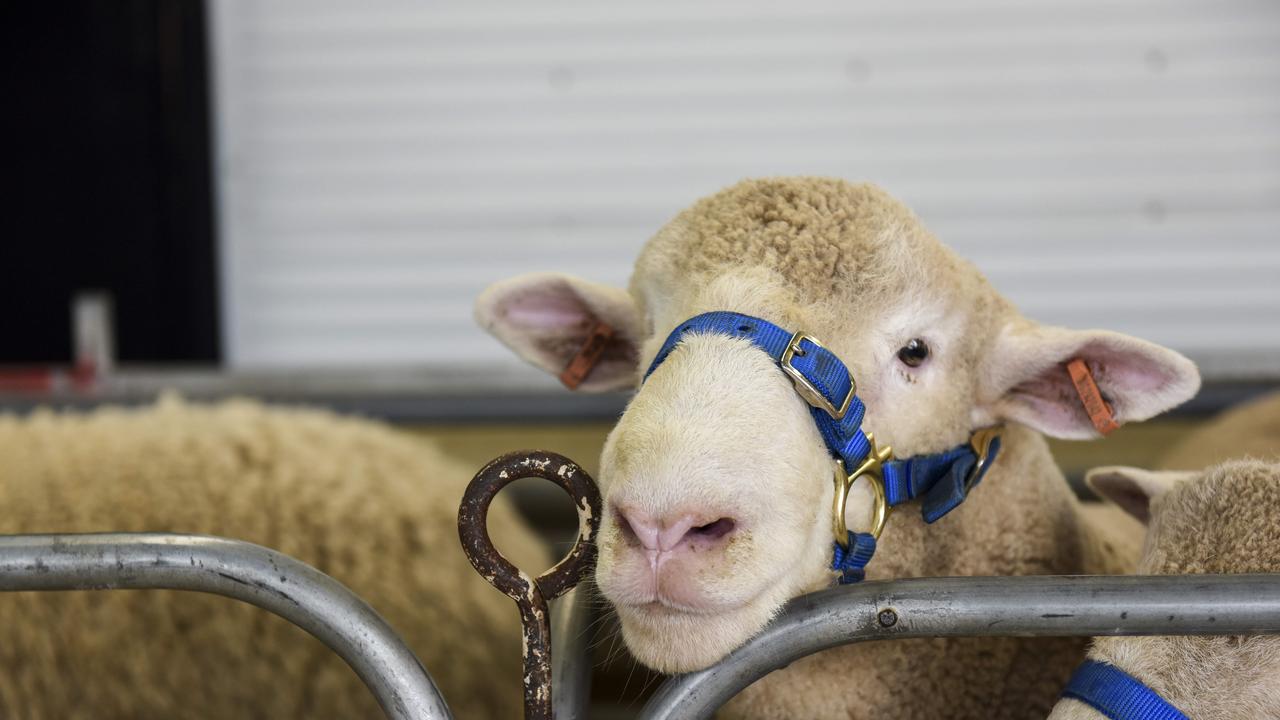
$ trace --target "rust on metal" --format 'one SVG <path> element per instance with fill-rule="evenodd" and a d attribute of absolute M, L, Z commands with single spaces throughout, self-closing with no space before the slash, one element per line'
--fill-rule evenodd
<path fill-rule="evenodd" d="M 459 535 L 465 553 L 477 572 L 491 584 L 515 601 L 521 614 L 524 640 L 524 700 L 526 720 L 548 720 L 552 719 L 551 686 L 551 640 L 548 602 L 571 589 L 594 568 L 596 557 L 596 539 L 601 513 L 601 500 L 595 481 L 574 462 L 559 454 L 543 451 L 518 451 L 496 458 L 479 471 L 465 490 L 458 516 Z M 535 579 L 510 563 L 494 546 L 487 530 L 487 515 L 491 502 L 500 490 L 513 481 L 531 477 L 543 478 L 561 486 L 574 501 L 579 516 L 579 535 L 569 554 L 552 568 Z"/>

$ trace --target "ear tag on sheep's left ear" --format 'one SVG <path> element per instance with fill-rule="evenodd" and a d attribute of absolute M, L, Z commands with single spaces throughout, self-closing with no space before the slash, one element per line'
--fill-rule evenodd
<path fill-rule="evenodd" d="M 518 451 L 497 458 L 486 465 L 471 481 L 464 492 L 458 516 L 458 529 L 464 552 L 478 573 L 493 586 L 513 599 L 520 611 L 523 628 L 524 666 L 524 707 L 526 720 L 553 720 L 550 613 L 548 602 L 566 593 L 594 569 L 597 551 L 595 543 L 601 516 L 601 498 L 594 480 L 574 462 L 558 454 L 541 451 Z M 578 511 L 579 535 L 568 555 L 548 571 L 534 579 L 517 568 L 494 547 L 487 530 L 487 515 L 492 500 L 501 489 L 517 479 L 537 477 L 556 483 L 572 497 Z"/>
<path fill-rule="evenodd" d="M 1109 404 L 1105 402 L 1088 366 L 1082 358 L 1077 357 L 1068 362 L 1067 369 L 1073 384 L 1082 403 L 1094 426 L 1101 435 L 1106 436 L 1121 426 L 1114 419 L 1113 410 Z"/>
<path fill-rule="evenodd" d="M 599 362 L 609 342 L 613 337 L 615 333 L 614 329 L 606 323 L 598 321 L 589 329 L 587 338 L 559 376 L 562 383 L 570 389 L 577 389 L 585 380 Z"/>

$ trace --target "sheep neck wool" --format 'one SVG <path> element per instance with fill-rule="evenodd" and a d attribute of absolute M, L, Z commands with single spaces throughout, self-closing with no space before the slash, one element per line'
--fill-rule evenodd
<path fill-rule="evenodd" d="M 810 413 L 828 449 L 843 468 L 852 471 L 837 490 L 835 519 L 837 539 L 834 544 L 832 569 L 840 573 L 839 584 L 858 582 L 865 577 L 864 567 L 873 555 L 887 509 L 920 497 L 922 517 L 931 524 L 962 503 L 992 465 L 1001 445 L 998 432 L 979 431 L 970 442 L 936 453 L 895 460 L 888 448 L 879 451 L 870 435 L 861 428 L 865 407 L 858 395 L 855 380 L 845 363 L 815 339 L 803 332 L 794 333 L 763 319 L 729 311 L 716 311 L 698 315 L 677 326 L 667 338 L 644 375 L 646 381 L 688 334 L 720 334 L 744 339 L 765 352 L 793 382 L 799 395 L 810 405 Z M 844 498 L 853 480 L 863 474 L 871 477 L 883 499 L 876 526 L 870 533 L 856 533 L 842 529 Z"/>

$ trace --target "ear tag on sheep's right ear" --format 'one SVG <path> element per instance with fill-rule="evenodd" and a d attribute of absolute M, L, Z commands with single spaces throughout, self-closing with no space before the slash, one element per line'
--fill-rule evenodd
<path fill-rule="evenodd" d="M 562 383 L 570 389 L 577 389 L 599 362 L 609 342 L 613 338 L 615 331 L 609 324 L 598 321 L 589 330 L 587 338 L 559 376 Z"/>
<path fill-rule="evenodd" d="M 1105 402 L 1088 366 L 1082 358 L 1077 357 L 1068 362 L 1067 369 L 1073 384 L 1080 399 L 1095 428 L 1101 435 L 1106 436 L 1121 426 L 1115 421 L 1113 410 L 1109 404 Z"/>

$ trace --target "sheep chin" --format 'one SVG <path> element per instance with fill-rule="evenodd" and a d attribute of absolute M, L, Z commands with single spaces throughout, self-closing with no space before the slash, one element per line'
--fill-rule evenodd
<path fill-rule="evenodd" d="M 630 652 L 642 665 L 662 673 L 680 673 L 700 670 L 716 663 L 760 631 L 779 610 L 786 598 L 760 596 L 736 608 L 710 613 L 693 613 L 654 604 L 637 607 L 617 606 L 624 643 Z"/>

